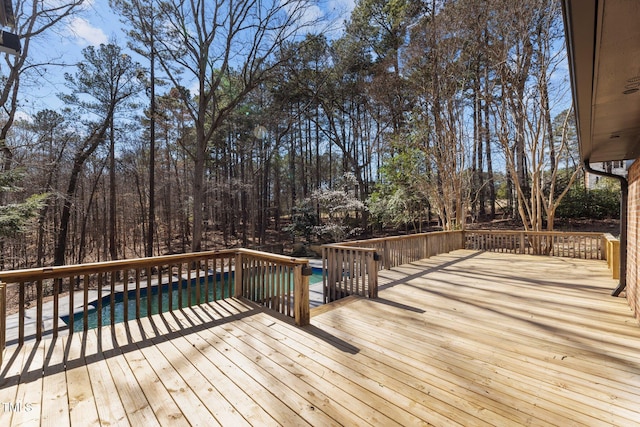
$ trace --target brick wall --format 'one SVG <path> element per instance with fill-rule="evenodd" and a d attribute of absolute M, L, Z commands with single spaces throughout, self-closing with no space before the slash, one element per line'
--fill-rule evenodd
<path fill-rule="evenodd" d="M 640 235 L 640 159 L 637 159 L 630 168 L 628 177 L 629 185 L 628 214 L 628 230 L 627 253 L 627 285 L 626 290 L 627 300 L 636 318 L 640 321 L 640 294 L 638 280 L 640 273 L 640 253 L 638 249 L 640 242 L 638 239 Z"/>

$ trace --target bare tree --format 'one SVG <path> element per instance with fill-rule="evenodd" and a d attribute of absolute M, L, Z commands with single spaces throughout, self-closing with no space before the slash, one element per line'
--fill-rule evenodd
<path fill-rule="evenodd" d="M 311 24 L 308 20 L 304 20 L 304 12 L 311 2 L 306 0 L 272 0 L 262 1 L 248 0 L 230 1 L 226 0 L 204 1 L 176 0 L 162 3 L 163 34 L 158 39 L 158 60 L 174 86 L 196 86 L 195 97 L 188 96 L 188 91 L 180 92 L 195 124 L 196 138 L 193 174 L 193 228 L 192 251 L 200 251 L 202 244 L 204 187 L 204 175 L 208 145 L 215 131 L 223 124 L 224 120 L 245 97 L 250 92 L 266 79 L 277 64 L 272 56 L 284 41 L 294 39 L 302 29 Z"/>
<path fill-rule="evenodd" d="M 147 90 L 150 99 L 149 112 L 149 146 L 148 177 L 149 181 L 148 224 L 146 236 L 146 256 L 153 257 L 153 250 L 155 227 L 155 193 L 156 187 L 155 183 L 156 157 L 156 63 L 156 16 L 158 12 L 153 0 L 142 2 L 138 0 L 131 1 L 117 0 L 110 0 L 110 5 L 115 6 L 122 14 L 126 22 L 130 25 L 129 36 L 132 41 L 131 46 L 135 52 L 144 56 L 149 60 L 149 76 Z"/>
<path fill-rule="evenodd" d="M 497 27 L 505 42 L 500 53 L 503 59 L 500 65 L 500 81 L 503 97 L 502 103 L 496 105 L 496 131 L 505 154 L 507 170 L 512 179 L 517 199 L 517 210 L 526 230 L 542 231 L 546 218 L 546 229 L 553 230 L 556 208 L 580 172 L 579 167 L 574 170 L 563 188 L 559 188 L 559 168 L 568 151 L 568 127 L 570 112 L 564 117 L 560 138 L 555 138 L 551 118 L 554 105 L 550 96 L 553 77 L 565 60 L 564 50 L 559 48 L 563 35 L 558 3 L 551 0 L 537 0 L 534 8 L 509 2 L 501 11 L 513 17 L 508 26 Z M 566 82 L 559 82 L 552 92 L 566 95 Z"/>
<path fill-rule="evenodd" d="M 467 141 L 473 140 L 466 134 L 465 119 L 465 100 L 464 91 L 469 85 L 469 76 L 473 73 L 462 54 L 464 34 L 461 34 L 457 24 L 458 11 L 454 5 L 448 8 L 438 4 L 434 0 L 431 5 L 430 14 L 423 16 L 412 31 L 410 44 L 407 50 L 407 62 L 411 69 L 409 78 L 419 100 L 412 112 L 414 126 L 411 135 L 414 145 L 425 153 L 427 161 L 428 187 L 425 192 L 429 194 L 429 202 L 437 214 L 444 229 L 464 228 L 470 197 L 470 178 L 468 172 L 469 147 Z"/>
<path fill-rule="evenodd" d="M 5 116 L 0 131 L 0 151 L 2 155 L 2 166 L 5 171 L 11 170 L 13 155 L 11 148 L 5 143 L 10 129 L 14 122 L 16 113 L 20 104 L 20 83 L 26 73 L 42 68 L 45 64 L 33 62 L 29 55 L 32 42 L 63 23 L 65 19 L 77 12 L 84 0 L 78 0 L 58 2 L 49 2 L 21 0 L 17 0 L 14 4 L 15 28 L 21 43 L 21 50 L 19 55 L 5 55 L 0 66 L 2 77 L 0 84 L 0 100 Z"/>
<path fill-rule="evenodd" d="M 73 93 L 62 97 L 67 104 L 76 106 L 85 114 L 93 114 L 97 117 L 97 121 L 87 121 L 86 126 L 86 137 L 77 145 L 74 154 L 60 222 L 60 227 L 54 257 L 54 265 L 63 265 L 65 259 L 70 216 L 74 197 L 78 184 L 78 178 L 86 161 L 104 141 L 111 126 L 117 107 L 134 94 L 140 90 L 136 77 L 139 68 L 128 55 L 124 55 L 119 47 L 111 45 L 101 45 L 98 51 L 91 46 L 83 50 L 85 61 L 77 65 L 78 71 L 75 75 L 65 74 L 68 83 Z"/>

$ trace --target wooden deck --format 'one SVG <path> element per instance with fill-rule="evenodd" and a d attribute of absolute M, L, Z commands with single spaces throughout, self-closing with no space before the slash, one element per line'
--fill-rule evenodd
<path fill-rule="evenodd" d="M 616 283 L 609 278 L 605 262 L 459 250 L 380 273 L 381 289 L 377 300 L 353 298 L 314 310 L 310 326 L 298 328 L 288 319 L 236 298 L 109 328 L 7 349 L 0 382 L 0 425 L 136 425 L 266 426 L 393 425 L 490 425 L 627 426 L 640 424 L 640 329 L 623 299 L 609 296 Z"/>

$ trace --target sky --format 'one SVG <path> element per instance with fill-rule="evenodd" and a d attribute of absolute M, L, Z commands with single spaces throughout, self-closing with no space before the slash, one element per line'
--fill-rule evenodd
<path fill-rule="evenodd" d="M 89 0 L 84 3 L 82 11 L 52 33 L 32 45 L 29 55 L 34 62 L 48 61 L 52 64 L 42 69 L 40 82 L 32 87 L 26 85 L 19 117 L 28 120 L 30 115 L 44 108 L 62 108 L 62 103 L 57 98 L 57 93 L 66 92 L 64 72 L 73 73 L 75 70 L 73 65 L 82 60 L 82 49 L 91 45 L 95 46 L 115 40 L 118 45 L 126 46 L 127 40 L 125 31 L 119 17 L 110 8 L 107 0 Z M 328 35 L 338 37 L 343 27 L 344 22 L 349 16 L 355 5 L 355 0 L 321 0 L 304 9 L 304 19 L 311 21 L 324 17 L 334 22 Z M 68 64 L 65 66 L 53 64 Z"/>

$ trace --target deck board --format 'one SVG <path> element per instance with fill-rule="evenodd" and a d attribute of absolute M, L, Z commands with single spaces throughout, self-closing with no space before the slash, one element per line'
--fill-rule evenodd
<path fill-rule="evenodd" d="M 17 388 L 17 393 L 15 402 L 19 405 L 17 411 L 13 416 L 12 424 L 29 426 L 38 424 L 41 417 L 41 404 L 35 404 L 31 406 L 26 406 L 33 402 L 38 402 L 42 401 L 43 391 L 42 371 L 44 366 L 45 346 L 45 341 L 43 340 L 31 346 L 31 350 L 27 356 L 26 365 L 33 367 L 26 372 L 23 371 L 20 378 L 20 382 Z"/>
<path fill-rule="evenodd" d="M 110 340 L 102 340 L 98 341 L 98 337 L 94 330 L 87 334 L 87 340 L 95 349 L 95 353 L 91 354 L 86 360 L 87 372 L 91 379 L 91 384 L 101 425 L 126 425 L 129 421 L 115 382 L 112 377 L 107 362 L 103 356 L 103 352 L 113 351 L 113 347 Z"/>
<path fill-rule="evenodd" d="M 70 425 L 82 425 L 82 423 L 96 425 L 100 424 L 100 419 L 97 408 L 102 399 L 106 400 L 109 396 L 99 393 L 97 400 L 93 391 L 92 383 L 95 379 L 89 375 L 89 365 L 85 362 L 86 348 L 86 337 L 80 334 L 76 334 L 68 337 L 64 337 L 61 342 L 65 348 L 66 356 L 64 363 L 66 368 L 67 390 L 69 409 Z"/>
<path fill-rule="evenodd" d="M 144 347 L 140 349 L 123 352 L 124 357 L 133 375 L 136 379 L 140 390 L 144 395 L 144 399 L 150 406 L 157 421 L 162 425 L 189 426 L 184 414 L 194 414 L 199 415 L 205 413 L 192 400 L 183 406 L 179 406 L 174 400 L 169 390 L 163 385 L 159 376 L 153 368 L 163 356 L 153 351 L 153 347 Z M 209 417 L 200 417 L 201 425 L 215 425 L 215 419 L 210 415 Z M 127 339 L 127 330 L 123 328 L 116 328 L 116 336 L 121 340 Z M 141 341 L 141 337 L 137 334 L 132 336 L 132 341 Z M 129 333 L 136 332 L 138 328 L 131 328 Z"/>
<path fill-rule="evenodd" d="M 63 363 L 64 357 L 63 346 L 59 344 L 60 339 L 54 340 L 45 340 L 46 347 L 43 382 L 43 391 L 40 426 L 64 427 L 70 425 L 68 401 L 66 382 L 66 376 Z"/>
<path fill-rule="evenodd" d="M 2 372 L 2 377 L 0 377 L 0 403 L 2 404 L 0 421 L 5 425 L 9 425 L 13 422 L 17 423 L 14 419 L 15 412 L 12 409 L 12 405 L 18 404 L 17 396 L 20 379 L 24 368 L 25 357 L 30 350 L 33 344 L 18 347 L 14 347 L 6 351 L 3 361 Z M 30 404 L 35 403 L 30 400 Z"/>
<path fill-rule="evenodd" d="M 229 299 L 83 333 L 7 348 L 0 376 L 0 402 L 15 405 L 8 411 L 0 406 L 0 425 L 224 425 L 314 425 L 404 425 L 483 426 L 487 425 L 612 426 L 640 424 L 640 328 L 623 299 L 608 296 L 614 285 L 603 262 L 478 252 L 462 250 L 380 272 L 381 289 L 377 301 L 357 298 L 312 310 L 311 326 L 299 328 L 289 319 L 241 299 Z"/>

